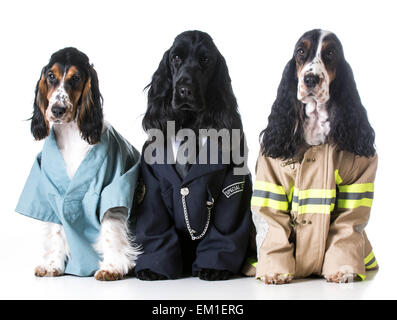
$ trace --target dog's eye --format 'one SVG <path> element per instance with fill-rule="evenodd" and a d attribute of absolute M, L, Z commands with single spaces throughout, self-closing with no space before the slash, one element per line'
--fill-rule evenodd
<path fill-rule="evenodd" d="M 77 75 L 73 75 L 72 77 L 72 81 L 75 82 L 81 81 L 80 80 L 81 78 Z"/>
<path fill-rule="evenodd" d="M 47 76 L 47 77 L 50 82 L 54 82 L 56 79 L 56 78 L 54 74 L 50 72 Z"/>
<path fill-rule="evenodd" d="M 306 51 L 302 48 L 298 48 L 297 53 L 299 54 L 297 55 L 304 56 L 305 52 Z"/>
<path fill-rule="evenodd" d="M 180 57 L 177 55 L 175 55 L 172 60 L 174 60 L 172 61 L 178 64 L 180 64 L 182 61 L 181 57 Z"/>
<path fill-rule="evenodd" d="M 204 65 L 208 64 L 209 62 L 209 58 L 207 57 L 201 57 L 200 59 L 200 63 Z"/>
<path fill-rule="evenodd" d="M 330 60 L 334 58 L 336 55 L 336 50 L 334 49 L 330 50 L 326 53 L 326 58 Z"/>

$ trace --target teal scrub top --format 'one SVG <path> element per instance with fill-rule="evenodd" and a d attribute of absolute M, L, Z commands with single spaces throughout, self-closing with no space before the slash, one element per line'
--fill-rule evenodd
<path fill-rule="evenodd" d="M 98 239 L 102 219 L 106 211 L 115 207 L 126 207 L 130 216 L 133 203 L 134 193 L 139 175 L 140 153 L 132 146 L 116 131 L 109 125 L 102 135 L 100 142 L 93 146 L 81 163 L 72 180 L 68 177 L 64 160 L 56 142 L 53 129 L 46 139 L 42 151 L 36 158 L 15 210 L 19 213 L 40 220 L 59 224 L 63 226 L 70 251 L 70 255 L 65 267 L 65 273 L 80 276 L 92 276 L 98 268 L 99 256 L 92 246 Z"/>

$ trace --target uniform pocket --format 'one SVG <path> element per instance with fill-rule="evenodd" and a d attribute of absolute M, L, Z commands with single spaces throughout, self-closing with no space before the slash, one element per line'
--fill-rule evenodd
<path fill-rule="evenodd" d="M 88 194 L 82 193 L 75 193 L 74 192 L 73 197 L 66 197 L 63 202 L 62 210 L 61 215 L 62 213 L 62 219 L 68 223 L 71 224 L 75 223 L 84 213 L 86 211 L 83 205 L 83 203 Z M 97 209 L 93 209 L 93 215 L 95 215 Z"/>
<path fill-rule="evenodd" d="M 221 182 L 216 183 L 210 182 L 212 183 L 207 184 L 207 192 L 208 196 L 207 201 L 210 201 L 212 198 L 215 201 L 219 198 L 222 187 Z"/>
<path fill-rule="evenodd" d="M 74 197 L 73 199 L 69 198 L 65 199 L 58 195 L 54 194 L 48 194 L 49 203 L 50 203 L 59 220 L 60 220 L 62 224 L 71 224 L 75 222 L 79 217 L 83 211 L 82 203 L 82 199 Z"/>

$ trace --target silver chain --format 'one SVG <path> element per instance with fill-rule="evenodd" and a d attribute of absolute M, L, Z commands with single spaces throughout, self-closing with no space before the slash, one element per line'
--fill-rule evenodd
<path fill-rule="evenodd" d="M 189 191 L 186 187 L 181 189 L 182 200 L 182 204 L 184 212 L 184 216 L 187 228 L 192 240 L 198 240 L 202 238 L 206 233 L 209 226 L 210 221 L 211 217 L 211 210 L 213 206 L 214 201 L 212 198 L 212 201 L 207 201 L 207 205 L 208 215 L 207 221 L 205 227 L 203 231 L 199 236 L 195 236 L 196 231 L 192 229 L 190 223 L 187 208 L 186 201 L 186 197 L 189 193 Z"/>

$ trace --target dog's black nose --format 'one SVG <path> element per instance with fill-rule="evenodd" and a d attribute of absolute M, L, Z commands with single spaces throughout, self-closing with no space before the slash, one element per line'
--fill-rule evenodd
<path fill-rule="evenodd" d="M 192 96 L 192 91 L 189 87 L 185 86 L 178 88 L 178 92 L 181 98 L 187 98 Z"/>
<path fill-rule="evenodd" d="M 304 77 L 304 82 L 308 89 L 309 88 L 314 88 L 320 81 L 319 75 L 309 74 Z"/>
<path fill-rule="evenodd" d="M 57 118 L 59 118 L 65 113 L 66 109 L 65 107 L 60 107 L 56 105 L 54 105 L 53 107 L 52 105 L 51 111 L 53 115 Z"/>

